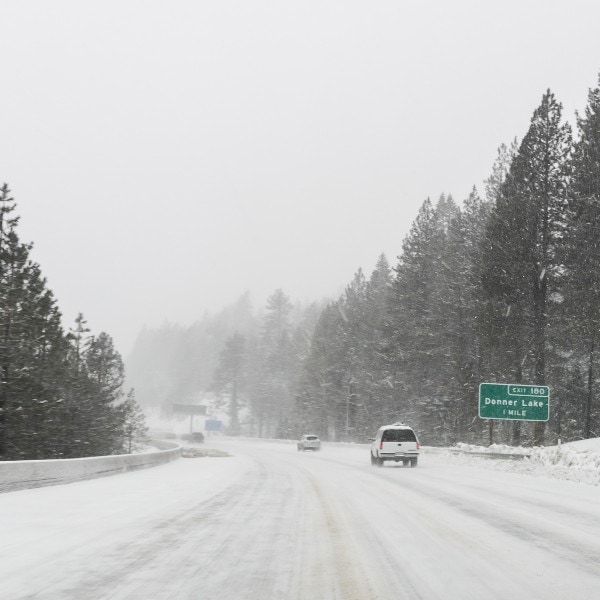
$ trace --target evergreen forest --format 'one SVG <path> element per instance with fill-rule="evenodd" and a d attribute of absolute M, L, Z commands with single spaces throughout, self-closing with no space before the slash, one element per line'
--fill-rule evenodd
<path fill-rule="evenodd" d="M 550 90 L 544 94 L 521 141 L 501 146 L 482 192 L 474 188 L 460 203 L 448 194 L 423 202 L 393 264 L 382 253 L 370 273 L 359 268 L 338 299 L 302 305 L 277 288 L 260 310 L 255 310 L 247 293 L 216 315 L 206 315 L 188 327 L 166 322 L 160 328 L 142 330 L 128 362 L 127 377 L 144 409 L 169 415 L 172 403 L 208 403 L 212 411 L 227 414 L 227 434 L 291 439 L 310 431 L 325 440 L 365 442 L 380 425 L 402 420 L 416 429 L 424 445 L 451 445 L 457 443 L 535 445 L 600 436 L 600 86 L 589 91 L 587 105 L 572 128 L 563 118 L 561 104 Z M 31 245 L 20 241 L 14 201 L 6 184 L 0 188 L 0 460 L 82 457 L 131 451 L 133 441 L 146 427 L 133 390 L 124 394 L 124 364 L 108 334 L 92 335 L 81 313 L 67 332 L 62 328 L 60 311 L 38 265 L 30 259 Z M 551 387 L 549 422 L 491 421 L 478 417 L 478 389 L 481 382 L 522 383 Z"/>
<path fill-rule="evenodd" d="M 168 410 L 169 402 L 210 400 L 213 406 L 227 413 L 230 434 L 293 438 L 310 431 L 327 440 L 366 442 L 381 424 L 400 421 L 413 425 L 426 445 L 450 445 L 458 442 L 534 445 L 600 436 L 600 103 L 600 87 L 590 90 L 584 114 L 577 114 L 575 130 L 563 119 L 561 104 L 549 89 L 543 96 L 521 141 L 501 146 L 482 193 L 476 188 L 459 204 L 449 194 L 424 201 L 393 265 L 381 254 L 370 274 L 359 269 L 338 300 L 299 307 L 280 288 L 270 296 L 264 309 L 254 312 L 247 295 L 214 317 L 207 316 L 188 328 L 167 323 L 155 330 L 143 330 L 131 357 L 131 374 L 144 404 Z M 480 382 L 523 383 L 551 387 L 549 422 L 493 421 L 478 417 L 478 391 Z"/>
<path fill-rule="evenodd" d="M 129 452 L 134 448 L 136 439 L 145 432 L 144 416 L 136 402 L 133 391 L 123 394 L 124 364 L 107 333 L 92 335 L 82 314 L 78 315 L 69 332 L 63 330 L 60 311 L 38 265 L 30 259 L 31 244 L 22 243 L 18 234 L 18 219 L 15 215 L 16 204 L 6 183 L 0 189 L 0 460 L 21 460 L 86 457 Z"/>

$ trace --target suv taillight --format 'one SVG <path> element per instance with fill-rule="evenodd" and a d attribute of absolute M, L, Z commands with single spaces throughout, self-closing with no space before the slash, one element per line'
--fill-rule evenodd
<path fill-rule="evenodd" d="M 383 447 L 383 443 L 384 442 L 380 441 L 379 449 L 381 450 Z"/>
<path fill-rule="evenodd" d="M 417 441 L 416 446 L 417 451 L 419 448 L 420 450 L 420 445 Z"/>

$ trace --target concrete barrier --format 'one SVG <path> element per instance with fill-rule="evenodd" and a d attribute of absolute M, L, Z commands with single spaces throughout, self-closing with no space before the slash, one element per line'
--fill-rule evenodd
<path fill-rule="evenodd" d="M 62 484 L 82 480 L 111 475 L 133 470 L 148 468 L 169 462 L 180 458 L 182 449 L 179 444 L 156 440 L 152 440 L 151 445 L 157 447 L 158 451 L 139 454 L 131 454 L 69 459 L 20 461 L 0 461 L 0 492 L 12 491 L 45 486 Z"/>

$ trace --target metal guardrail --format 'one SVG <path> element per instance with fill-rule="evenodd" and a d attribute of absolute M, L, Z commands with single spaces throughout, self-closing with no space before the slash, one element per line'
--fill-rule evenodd
<path fill-rule="evenodd" d="M 156 451 L 144 453 L 81 458 L 20 461 L 0 461 L 0 493 L 67 483 L 122 473 L 128 471 L 153 467 L 181 458 L 182 447 L 178 444 L 164 441 L 151 440 L 152 445 L 160 449 Z"/>
<path fill-rule="evenodd" d="M 531 455 L 527 453 L 508 453 L 486 452 L 467 451 L 463 450 L 453 449 L 449 449 L 452 454 L 459 455 L 464 455 L 483 458 L 499 460 L 524 460 L 522 459 L 527 458 Z"/>

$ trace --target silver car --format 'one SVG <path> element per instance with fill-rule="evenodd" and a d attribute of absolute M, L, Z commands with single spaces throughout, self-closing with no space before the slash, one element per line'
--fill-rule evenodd
<path fill-rule="evenodd" d="M 316 435 L 308 434 L 301 437 L 297 444 L 298 451 L 302 451 L 311 450 L 317 451 L 321 449 L 321 444 L 320 440 Z"/>

